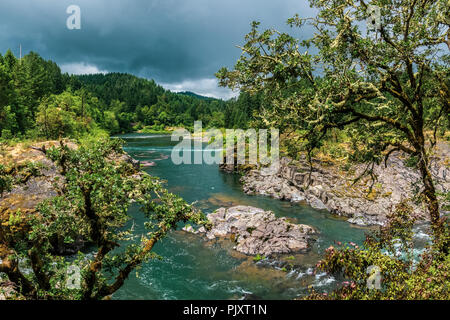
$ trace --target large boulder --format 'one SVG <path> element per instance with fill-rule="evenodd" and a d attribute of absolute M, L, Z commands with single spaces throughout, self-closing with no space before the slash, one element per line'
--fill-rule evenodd
<path fill-rule="evenodd" d="M 298 252 L 303 252 L 308 250 L 308 240 L 310 240 L 310 235 L 316 232 L 311 226 L 290 223 L 284 218 L 276 218 L 273 212 L 249 206 L 237 206 L 229 208 L 221 208 L 207 216 L 213 227 L 208 231 L 203 228 L 195 230 L 190 226 L 184 228 L 185 231 L 195 233 L 202 233 L 210 240 L 217 238 L 232 238 L 236 243 L 235 249 L 240 252 L 249 255 L 261 255 L 267 257 L 274 254 L 282 254 Z"/>

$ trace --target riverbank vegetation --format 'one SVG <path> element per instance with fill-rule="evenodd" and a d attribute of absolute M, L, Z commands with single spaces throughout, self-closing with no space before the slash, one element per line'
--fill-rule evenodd
<path fill-rule="evenodd" d="M 310 157 L 340 132 L 350 139 L 352 158 L 368 164 L 364 174 L 376 181 L 372 169 L 375 164 L 385 163 L 393 152 L 399 151 L 410 157 L 408 163 L 420 173 L 421 179 L 417 196 L 425 205 L 431 224 L 433 243 L 416 268 L 412 263 L 399 265 L 400 261 L 390 259 L 380 251 L 383 246 L 367 246 L 360 250 L 331 249 L 320 266 L 331 273 L 341 272 L 355 281 L 345 295 L 349 298 L 448 298 L 448 274 L 439 270 L 448 270 L 450 238 L 447 217 L 440 214 L 438 197 L 429 167 L 430 159 L 439 137 L 444 137 L 450 126 L 449 54 L 450 44 L 448 39 L 450 22 L 447 1 L 376 1 L 370 3 L 381 8 L 380 26 L 372 30 L 366 24 L 372 12 L 366 1 L 324 0 L 310 0 L 311 5 L 319 11 L 316 17 L 304 19 L 297 15 L 287 21 L 292 28 L 312 27 L 315 32 L 312 38 L 299 40 L 286 33 L 281 33 L 273 29 L 260 31 L 259 22 L 254 22 L 250 33 L 246 35 L 241 57 L 233 70 L 221 69 L 217 74 L 221 85 L 251 93 L 263 93 L 267 107 L 258 113 L 256 123 L 278 127 L 284 133 L 291 133 L 287 143 L 290 154 L 295 157 L 302 150 Z M 378 262 L 385 278 L 384 290 L 368 296 L 360 294 L 355 283 L 365 283 L 368 277 L 364 269 Z M 395 287 L 406 283 L 407 295 L 400 287 L 396 292 Z M 409 276 L 411 284 L 404 282 Z M 427 286 L 418 285 L 424 280 Z M 439 277 L 430 276 L 434 271 Z M 413 294 L 417 288 L 421 294 Z M 440 294 L 433 293 L 435 287 Z"/>
<path fill-rule="evenodd" d="M 57 196 L 50 197 L 42 201 L 33 209 L 26 211 L 0 208 L 0 273 L 14 284 L 14 294 L 16 299 L 101 299 L 110 296 L 122 286 L 130 273 L 135 271 L 143 262 L 159 257 L 151 251 L 155 244 L 169 232 L 177 228 L 180 222 L 204 223 L 204 216 L 183 200 L 167 191 L 160 180 L 140 171 L 123 159 L 121 141 L 117 139 L 103 139 L 79 145 L 68 145 L 61 141 L 59 146 L 47 148 L 43 147 L 39 150 L 57 166 L 55 170 L 54 186 Z M 132 218 L 129 213 L 128 209 L 132 202 L 139 203 L 142 215 L 146 216 L 145 231 L 139 239 L 132 232 Z M 71 252 L 78 252 L 73 259 L 65 258 Z M 33 174 L 39 175 L 39 170 Z"/>

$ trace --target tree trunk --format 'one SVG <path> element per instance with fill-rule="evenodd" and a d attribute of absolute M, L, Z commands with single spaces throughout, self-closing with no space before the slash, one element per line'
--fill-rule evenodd
<path fill-rule="evenodd" d="M 425 200 L 427 204 L 430 217 L 431 225 L 434 237 L 434 242 L 440 246 L 439 250 L 444 250 L 448 251 L 447 245 L 440 243 L 445 231 L 443 222 L 440 218 L 439 207 L 434 184 L 430 170 L 428 168 L 428 161 L 427 157 L 423 151 L 420 159 L 418 164 L 421 175 L 424 188 L 424 192 Z"/>
<path fill-rule="evenodd" d="M 5 264 L 5 260 L 1 266 L 0 272 L 4 272 L 7 276 L 9 280 L 15 284 L 18 288 L 18 291 L 25 296 L 29 297 L 36 300 L 36 291 L 31 281 L 28 280 L 20 271 L 18 267 L 18 263 L 15 261 L 11 261 L 7 260 Z"/>

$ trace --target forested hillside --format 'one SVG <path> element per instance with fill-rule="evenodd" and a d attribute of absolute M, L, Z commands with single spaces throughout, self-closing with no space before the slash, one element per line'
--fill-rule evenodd
<path fill-rule="evenodd" d="M 252 97 L 245 93 L 238 98 L 227 101 L 199 96 L 194 93 L 173 93 L 156 84 L 154 80 L 143 79 L 129 74 L 114 73 L 76 76 L 63 74 L 56 63 L 44 59 L 32 51 L 19 60 L 9 49 L 3 57 L 0 53 L 0 133 L 2 139 L 43 137 L 50 139 L 66 136 L 76 137 L 94 129 L 103 129 L 112 134 L 134 131 L 144 128 L 161 131 L 168 127 L 182 127 L 191 128 L 195 120 L 201 120 L 204 127 L 232 127 L 246 128 L 254 111 L 258 109 L 261 101 L 260 96 Z"/>
<path fill-rule="evenodd" d="M 23 134 L 28 130 L 36 126 L 36 117 L 39 112 L 41 102 L 43 98 L 52 94 L 59 95 L 65 90 L 67 77 L 63 76 L 59 68 L 54 62 L 46 61 L 36 54 L 32 52 L 27 55 L 20 61 L 8 50 L 4 57 L 0 54 L 0 125 L 2 137 L 7 138 L 13 135 Z"/>
<path fill-rule="evenodd" d="M 112 73 L 105 75 L 101 74 L 77 76 L 81 86 L 86 88 L 90 92 L 101 99 L 115 115 L 119 123 L 121 130 L 139 123 L 145 126 L 181 126 L 188 127 L 192 126 L 194 120 L 202 120 L 206 126 L 222 127 L 225 125 L 223 121 L 224 115 L 219 111 L 224 109 L 225 101 L 214 99 L 201 99 L 183 94 L 172 93 L 158 85 L 152 80 L 143 79 L 127 74 Z"/>

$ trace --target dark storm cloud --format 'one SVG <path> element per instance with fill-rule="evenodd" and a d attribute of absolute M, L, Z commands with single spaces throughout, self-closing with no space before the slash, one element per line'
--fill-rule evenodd
<path fill-rule="evenodd" d="M 216 71 L 223 66 L 232 67 L 241 52 L 234 45 L 242 44 L 244 35 L 249 31 L 251 21 L 256 20 L 261 21 L 264 27 L 274 27 L 284 30 L 288 30 L 284 22 L 295 13 L 305 16 L 311 16 L 312 12 L 306 1 L 298 0 L 154 0 L 77 0 L 0 0 L 0 51 L 4 53 L 10 47 L 17 55 L 19 44 L 24 48 L 24 52 L 36 51 L 46 58 L 55 61 L 71 72 L 90 70 L 127 72 L 154 79 L 169 86 L 179 86 L 183 83 L 193 83 L 213 78 Z M 81 30 L 70 30 L 66 29 L 67 7 L 72 4 L 80 6 L 82 15 Z"/>

